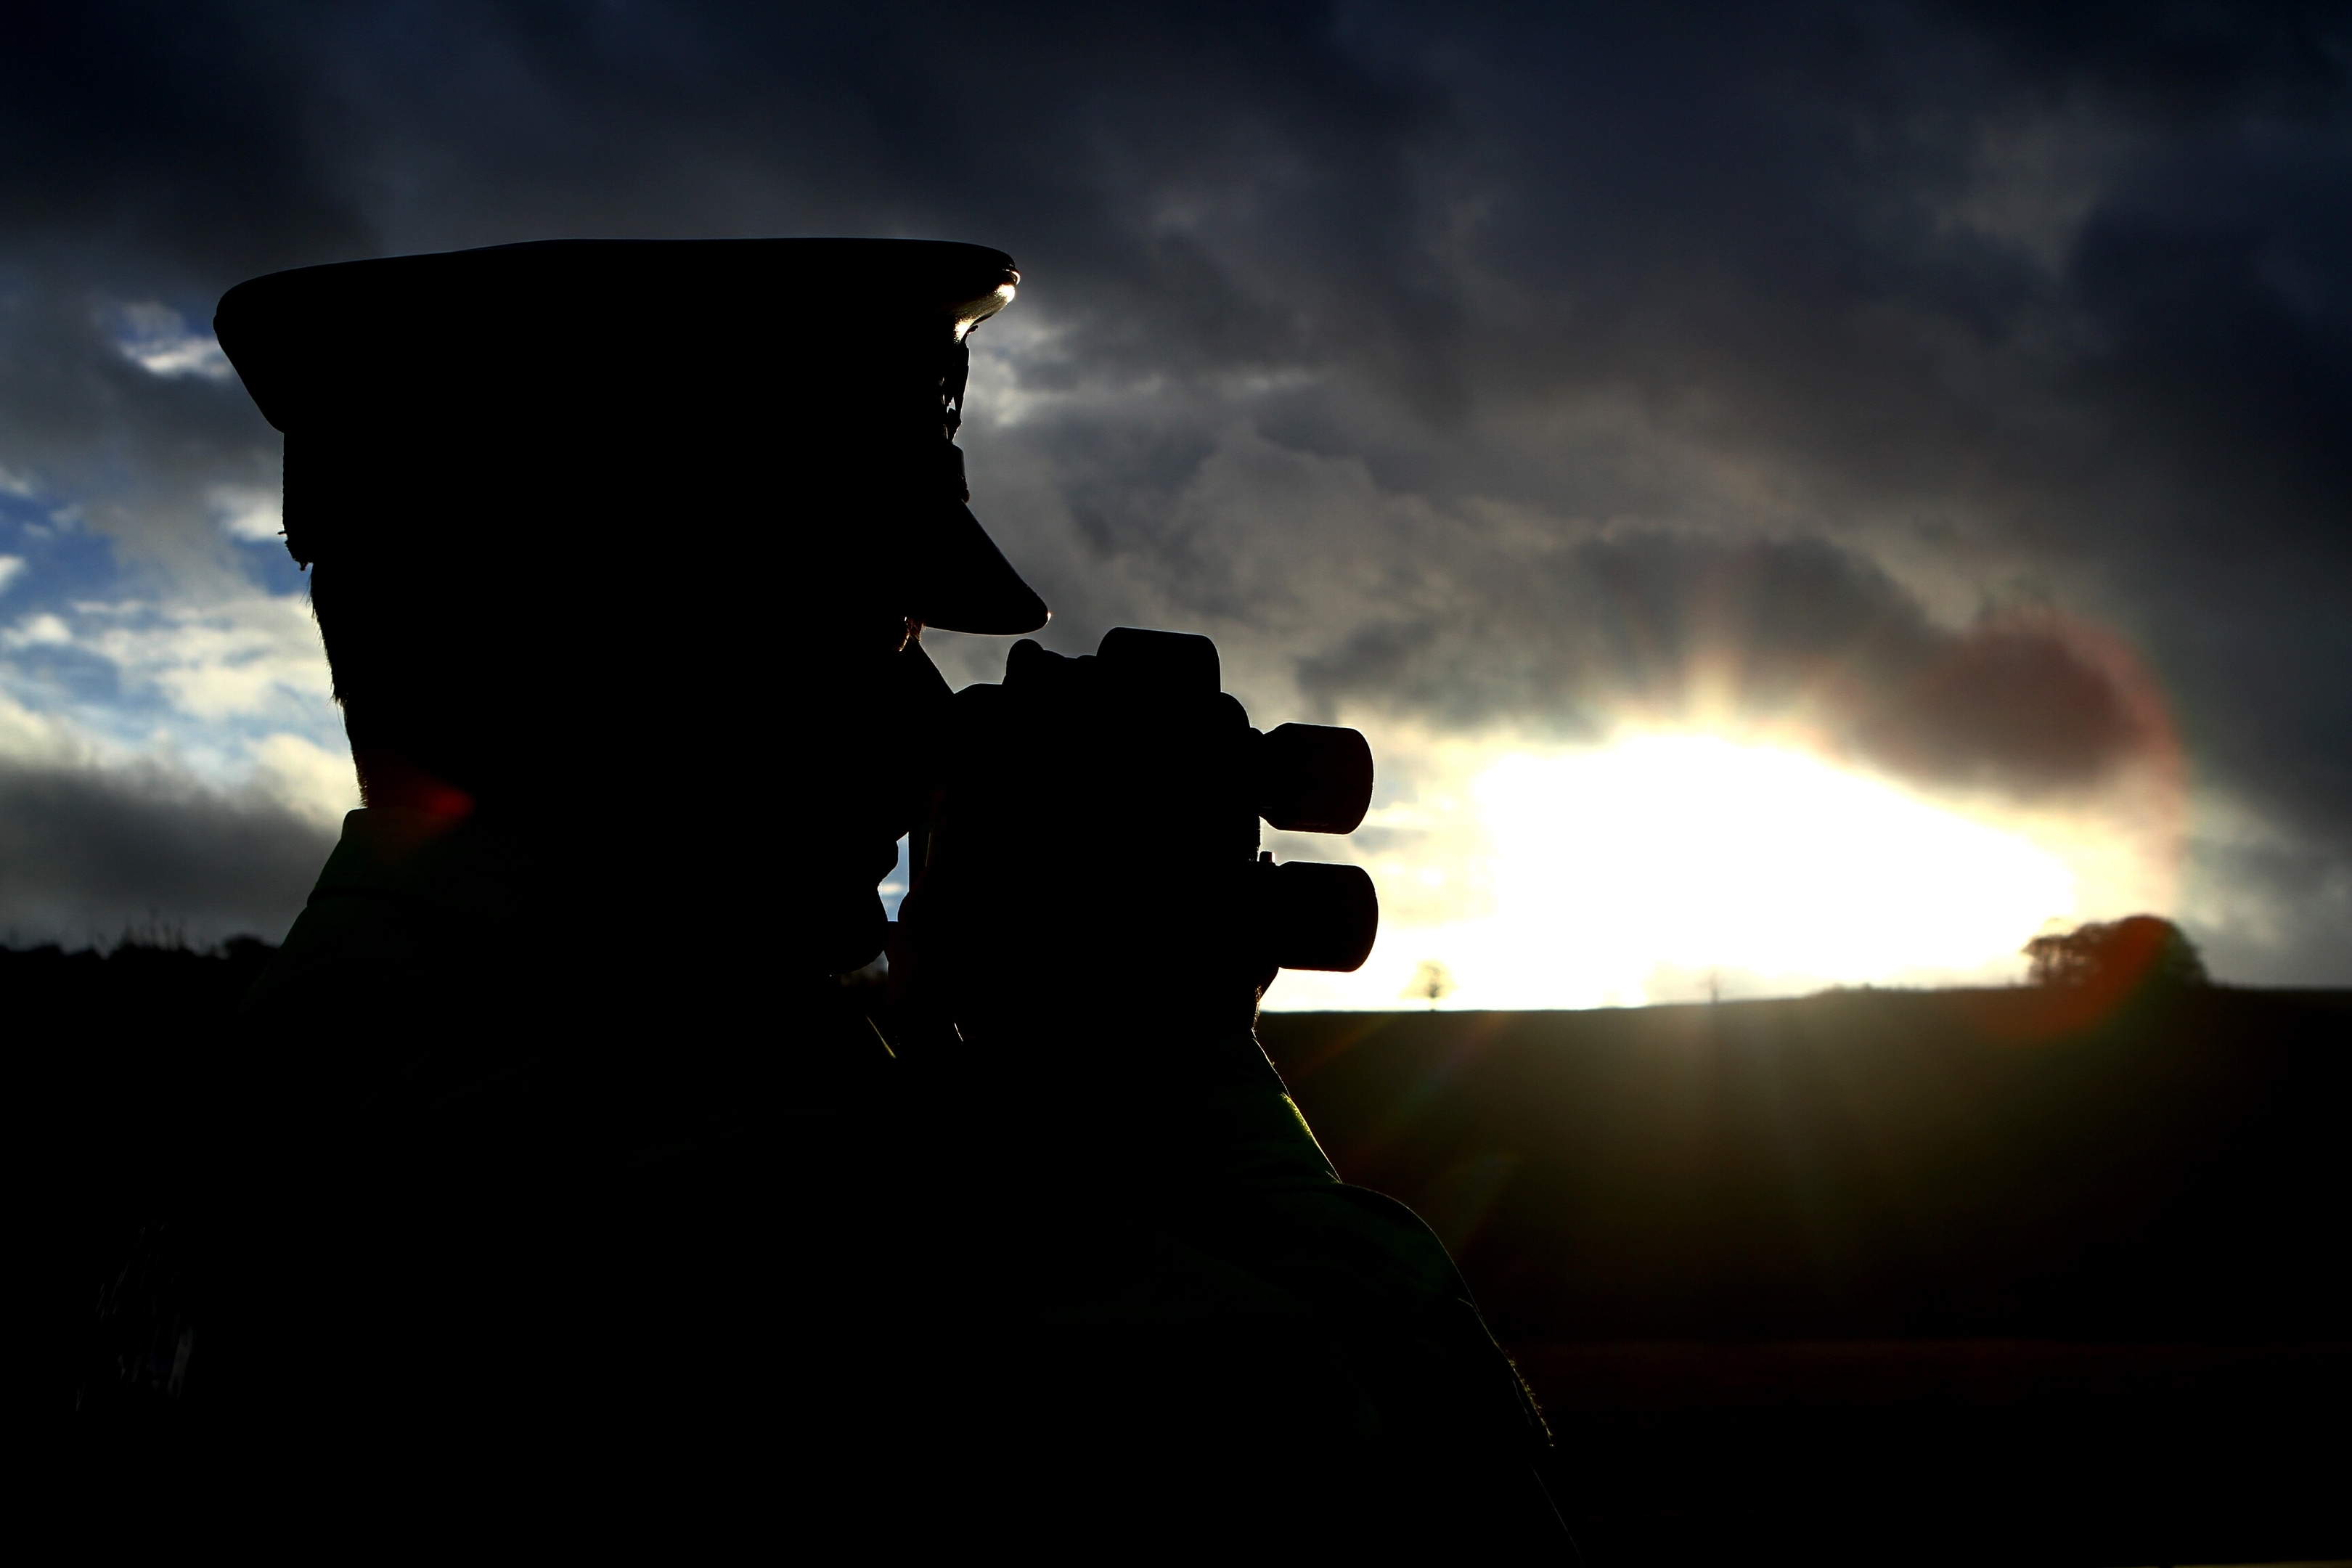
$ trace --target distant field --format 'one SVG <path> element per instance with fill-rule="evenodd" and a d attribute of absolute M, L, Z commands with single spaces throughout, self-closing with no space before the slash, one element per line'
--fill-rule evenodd
<path fill-rule="evenodd" d="M 1753 1334 L 2305 1335 L 2345 1327 L 2348 1249 L 2327 1244 L 2352 1215 L 2352 995 L 2201 988 L 2140 997 L 2102 1016 L 2083 1016 L 2070 996 L 2025 989 L 1931 993 L 1849 992 L 1790 1000 L 1555 1013 L 1267 1014 L 1259 1034 L 1342 1172 L 1413 1204 L 1475 1275 L 1499 1331 L 1520 1338 Z"/>
<path fill-rule="evenodd" d="M 1343 1173 L 1409 1202 L 1444 1237 L 1556 1426 L 1559 1483 L 1589 1561 L 1610 1564 L 1797 1558 L 1820 1563 L 2208 1563 L 2352 1557 L 2352 995 L 2207 989 L 2145 994 L 2104 1011 L 2062 993 L 1843 993 L 1794 1000 L 1572 1013 L 1268 1014 L 1260 1035 Z M 143 1181 L 142 1156 L 181 1132 L 190 1050 L 268 957 L 256 946 L 224 958 L 129 948 L 110 956 L 0 952 L 23 1144 L 58 1152 L 34 1172 L 41 1315 L 64 1332 Z"/>
<path fill-rule="evenodd" d="M 2210 989 L 2146 996 L 2096 1017 L 2066 995 L 2030 991 L 1835 994 L 1801 1000 L 1574 1013 L 1267 1015 L 1260 1034 L 1344 1175 L 1405 1199 L 1444 1234 L 1557 1428 L 1562 1489 L 1587 1553 L 1599 1562 L 1720 1562 L 1757 1554 L 1841 1562 L 2227 1562 L 2352 1557 L 2352 994 Z"/>

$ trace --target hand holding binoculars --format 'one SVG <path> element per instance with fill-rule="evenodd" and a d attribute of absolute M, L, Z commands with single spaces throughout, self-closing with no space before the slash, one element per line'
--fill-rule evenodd
<path fill-rule="evenodd" d="M 1025 638 L 1012 648 L 1002 684 L 968 687 L 952 700 L 948 774 L 936 812 L 913 846 L 919 902 L 927 867 L 952 861 L 961 887 L 1012 890 L 998 903 L 1003 921 L 1055 918 L 1085 961 L 1120 968 L 1149 953 L 1271 979 L 1275 968 L 1350 971 L 1364 963 L 1378 930 L 1378 900 L 1370 879 L 1358 866 L 1297 861 L 1278 864 L 1259 850 L 1259 821 L 1283 831 L 1347 834 L 1362 821 L 1373 787 L 1373 762 L 1364 736 L 1352 729 L 1291 723 L 1260 733 L 1236 699 L 1222 691 L 1219 653 L 1207 637 L 1123 627 L 1107 633 L 1095 655 L 1066 658 Z M 1134 848 L 1095 889 L 1074 885 L 1062 847 L 1098 849 L 1124 842 Z"/>

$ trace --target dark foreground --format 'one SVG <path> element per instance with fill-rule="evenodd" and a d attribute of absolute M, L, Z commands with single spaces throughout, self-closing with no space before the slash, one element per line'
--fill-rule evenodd
<path fill-rule="evenodd" d="M 1445 1237 L 1556 1428 L 1560 1491 L 1588 1563 L 2242 1563 L 2352 1557 L 2352 995 L 2212 990 L 2147 994 L 2102 1010 L 2044 993 L 1843 994 L 1794 1001 L 1572 1014 L 1267 1015 L 1260 1034 L 1344 1173 L 1410 1202 Z M 28 1152 L 41 1378 L 62 1410 L 80 1373 L 74 1346 L 100 1279 L 194 1138 L 208 1038 L 268 953 L 256 945 L 223 958 L 126 948 L 110 957 L 0 952 L 0 1005 L 11 1020 L 12 1142 Z"/>
<path fill-rule="evenodd" d="M 1556 1427 L 1563 1494 L 1588 1559 L 1605 1563 L 1783 1558 L 1832 1562 L 2237 1563 L 2352 1556 L 2352 998 L 2211 990 L 2141 996 L 2096 1018 L 2037 992 L 1834 994 L 1796 1001 L 1568 1014 L 1268 1015 L 1260 1033 L 1344 1173 L 1411 1202 L 1444 1233 Z"/>

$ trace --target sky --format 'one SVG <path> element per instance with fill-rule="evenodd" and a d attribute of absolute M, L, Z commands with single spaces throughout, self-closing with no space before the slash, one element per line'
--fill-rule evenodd
<path fill-rule="evenodd" d="M 1286 975 L 1270 1005 L 1580 1005 L 2016 978 L 2021 942 L 2047 926 L 2148 910 L 2178 920 L 2224 981 L 2352 984 L 2352 7 L 2241 5 L 829 6 L 609 4 L 81 4 L 16 7 L 0 50 L 0 940 L 283 934 L 356 795 L 300 575 L 276 538 L 279 447 L 208 335 L 213 302 L 241 279 L 303 264 L 546 237 L 863 234 L 970 239 L 1014 255 L 1021 298 L 978 333 L 965 449 L 978 513 L 1056 612 L 1046 645 L 1075 654 L 1121 623 L 1209 633 L 1255 722 L 1350 722 L 1372 737 L 1381 781 L 1367 826 L 1348 840 L 1270 836 L 1282 856 L 1362 862 L 1383 897 L 1383 940 L 1356 976 Z M 954 683 L 997 678 L 1004 642 L 930 634 Z M 601 547 L 725 554 L 689 518 Z M 614 731 L 685 766 L 705 738 L 617 714 Z M 748 331 L 814 305 L 811 279 L 740 303 Z M 1103 844 L 1071 860 L 1079 907 L 1137 847 Z M 406 353 L 351 321 L 352 354 Z M 709 679 L 648 632 L 645 658 Z"/>

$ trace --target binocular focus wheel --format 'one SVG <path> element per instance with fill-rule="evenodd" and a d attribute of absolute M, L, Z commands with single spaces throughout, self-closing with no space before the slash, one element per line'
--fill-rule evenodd
<path fill-rule="evenodd" d="M 1102 668 L 1123 682 L 1164 692 L 1207 695 L 1222 690 L 1221 660 L 1213 640 L 1204 636 L 1131 627 L 1116 627 L 1104 635 L 1096 656 Z"/>

